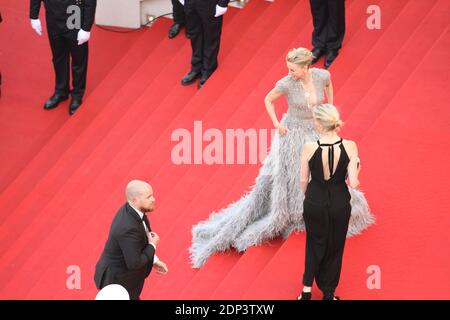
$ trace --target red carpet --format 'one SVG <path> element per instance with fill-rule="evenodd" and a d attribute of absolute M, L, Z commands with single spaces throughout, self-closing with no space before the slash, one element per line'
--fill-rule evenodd
<path fill-rule="evenodd" d="M 0 102 L 1 140 L 0 199 L 0 299 L 92 299 L 97 292 L 93 282 L 94 267 L 104 245 L 112 217 L 122 203 L 124 186 L 130 179 L 137 178 L 152 182 L 156 198 L 156 211 L 151 214 L 152 227 L 162 238 L 157 255 L 170 266 L 168 276 L 151 275 L 142 294 L 142 299 L 294 299 L 301 288 L 305 234 L 293 235 L 286 241 L 278 239 L 240 254 L 233 252 L 215 255 L 199 270 L 191 269 L 188 258 L 192 225 L 205 218 L 212 212 L 239 198 L 254 182 L 260 165 L 174 165 L 171 159 L 173 130 L 184 128 L 193 131 L 194 121 L 202 120 L 203 131 L 213 127 L 224 133 L 227 128 L 272 128 L 263 104 L 263 97 L 286 72 L 284 57 L 289 48 L 309 45 L 312 27 L 308 2 L 291 0 L 270 2 L 253 0 L 242 10 L 230 8 L 225 18 L 218 70 L 201 90 L 179 85 L 180 78 L 189 70 L 190 45 L 183 34 L 172 40 L 166 38 L 170 20 L 159 20 L 151 28 L 129 34 L 117 34 L 94 28 L 91 44 L 88 90 L 82 109 L 73 117 L 68 117 L 66 104 L 49 113 L 40 106 L 52 90 L 52 74 L 48 40 L 37 36 L 28 24 L 28 4 L 0 0 L 4 21 L 0 26 L 0 41 L 9 43 L 1 52 L 0 68 L 4 77 Z M 331 68 L 336 104 L 341 109 L 345 125 L 342 135 L 358 142 L 363 171 L 361 175 L 362 186 L 378 222 L 362 235 L 347 241 L 341 280 L 337 293 L 346 299 L 449 299 L 450 259 L 445 250 L 450 243 L 447 236 L 449 204 L 446 188 L 449 154 L 445 148 L 450 132 L 447 109 L 450 35 L 449 29 L 450 3 L 446 0 L 350 0 L 346 2 L 347 28 L 343 50 Z M 369 31 L 366 26 L 366 8 L 372 4 L 380 5 L 383 28 Z M 81 289 L 70 290 L 66 288 L 67 266 L 78 265 L 81 271 Z M 381 269 L 381 289 L 367 288 L 367 268 L 374 265 Z M 286 103 L 279 103 L 277 112 L 281 115 Z"/>

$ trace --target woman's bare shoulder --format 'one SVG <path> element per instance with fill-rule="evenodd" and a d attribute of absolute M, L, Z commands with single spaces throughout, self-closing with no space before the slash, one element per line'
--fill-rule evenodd
<path fill-rule="evenodd" d="M 315 150 L 317 146 L 317 143 L 315 142 L 306 142 L 303 146 L 303 153 L 304 151 L 307 155 L 308 154 Z"/>
<path fill-rule="evenodd" d="M 343 143 L 346 150 L 353 153 L 353 152 L 357 152 L 357 143 L 352 140 L 343 139 Z"/>

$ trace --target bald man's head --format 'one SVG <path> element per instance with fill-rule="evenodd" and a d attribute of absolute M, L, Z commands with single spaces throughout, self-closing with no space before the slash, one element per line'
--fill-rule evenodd
<path fill-rule="evenodd" d="M 129 204 L 130 204 L 134 207 L 142 212 L 148 212 L 153 211 L 155 198 L 154 199 L 153 191 L 151 185 L 143 181 L 137 180 L 133 180 L 128 183 L 126 190 L 126 198 Z"/>

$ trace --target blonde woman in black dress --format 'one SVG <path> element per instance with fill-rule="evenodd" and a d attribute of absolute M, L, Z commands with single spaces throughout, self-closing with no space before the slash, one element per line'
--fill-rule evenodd
<path fill-rule="evenodd" d="M 300 187 L 305 196 L 303 206 L 303 214 L 306 230 L 306 246 L 305 269 L 303 277 L 303 290 L 298 299 L 307 300 L 311 299 L 311 289 L 314 279 L 323 294 L 323 300 L 340 300 L 334 294 L 339 281 L 345 242 L 352 210 L 350 201 L 351 197 L 346 180 L 351 188 L 356 188 L 359 184 L 358 175 L 360 170 L 357 146 L 355 142 L 343 139 L 337 135 L 342 123 L 337 110 L 332 104 L 323 104 L 313 108 L 314 123 L 320 134 L 320 139 L 315 142 L 304 143 L 301 156 Z"/>

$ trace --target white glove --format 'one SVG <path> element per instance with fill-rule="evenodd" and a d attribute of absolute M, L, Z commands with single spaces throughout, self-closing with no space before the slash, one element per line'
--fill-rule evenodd
<path fill-rule="evenodd" d="M 184 0 L 178 0 L 183 6 L 184 6 Z"/>
<path fill-rule="evenodd" d="M 78 44 L 79 45 L 81 45 L 86 42 L 89 41 L 90 37 L 90 32 L 85 31 L 81 29 L 80 29 L 77 36 Z"/>
<path fill-rule="evenodd" d="M 228 8 L 229 7 L 225 7 L 225 8 L 218 5 L 216 5 L 216 10 L 215 17 L 217 17 L 221 16 L 227 12 Z"/>
<path fill-rule="evenodd" d="M 39 36 L 42 36 L 42 28 L 41 23 L 39 19 L 31 19 L 31 25 L 32 27 L 36 32 Z"/>

